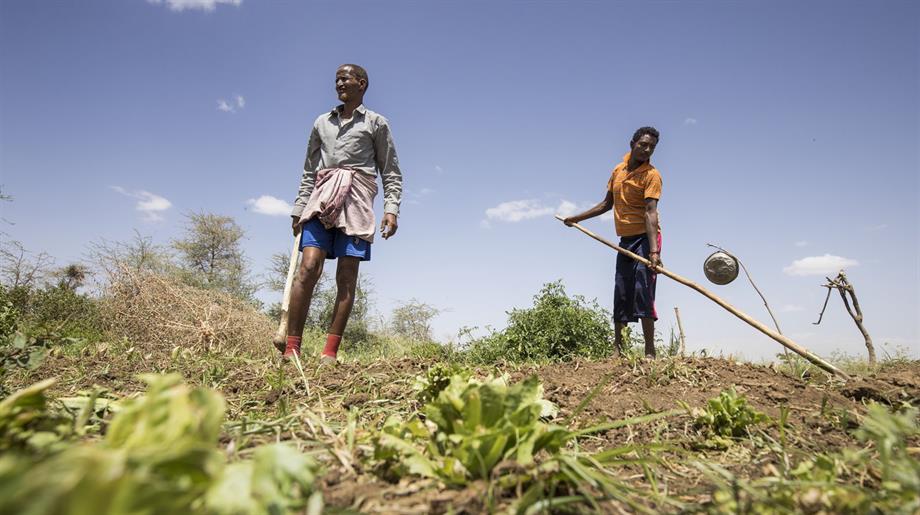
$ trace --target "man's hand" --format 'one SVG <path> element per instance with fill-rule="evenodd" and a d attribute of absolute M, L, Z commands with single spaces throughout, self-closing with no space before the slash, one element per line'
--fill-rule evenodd
<path fill-rule="evenodd" d="M 299 216 L 292 216 L 292 231 L 294 236 L 296 236 L 300 233 L 301 229 L 301 225 L 300 218 Z"/>
<path fill-rule="evenodd" d="M 658 272 L 658 267 L 664 266 L 660 258 L 660 253 L 656 251 L 657 252 L 650 252 L 649 256 L 650 268 L 653 272 Z"/>
<path fill-rule="evenodd" d="M 571 227 L 574 225 L 573 224 L 577 223 L 576 217 L 568 217 L 563 220 L 563 223 L 567 226 Z"/>
<path fill-rule="evenodd" d="M 384 239 L 388 239 L 393 236 L 394 236 L 397 231 L 398 227 L 397 219 L 396 215 L 390 213 L 386 213 L 381 224 L 380 229 L 382 235 Z"/>

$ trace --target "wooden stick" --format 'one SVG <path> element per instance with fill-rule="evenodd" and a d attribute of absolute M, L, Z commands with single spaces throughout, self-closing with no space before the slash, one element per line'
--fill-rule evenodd
<path fill-rule="evenodd" d="M 677 322 L 679 330 L 680 343 L 680 347 L 679 352 L 682 357 L 685 353 L 685 336 L 680 317 L 678 307 L 675 307 L 674 309 Z"/>
<path fill-rule="evenodd" d="M 282 309 L 281 318 L 278 328 L 272 342 L 274 346 L 283 352 L 285 350 L 289 315 L 289 307 L 292 285 L 297 269 L 300 253 L 300 232 L 294 236 L 294 242 L 290 258 L 288 271 L 283 293 L 281 309 Z"/>
<path fill-rule="evenodd" d="M 725 301 L 693 282 L 669 271 L 660 266 L 654 270 L 702 294 L 748 324 L 819 367 L 846 380 L 851 380 L 848 375 L 787 337 L 778 333 L 729 304 Z M 646 259 L 614 244 L 576 223 L 571 225 L 596 240 L 633 259 L 650 267 L 651 263 Z M 557 220 L 564 221 L 563 217 L 556 215 Z"/>

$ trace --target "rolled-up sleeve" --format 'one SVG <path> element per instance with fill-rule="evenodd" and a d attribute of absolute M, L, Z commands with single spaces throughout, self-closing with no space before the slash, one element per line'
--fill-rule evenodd
<path fill-rule="evenodd" d="M 402 174 L 399 167 L 398 158 L 388 122 L 385 118 L 380 117 L 374 136 L 376 167 L 381 176 L 384 192 L 384 213 L 389 213 L 398 216 L 401 202 L 403 185 Z"/>
<path fill-rule="evenodd" d="M 301 182 L 291 215 L 295 217 L 299 217 L 308 201 L 313 189 L 317 169 L 321 156 L 321 139 L 316 124 L 314 124 L 308 143 Z"/>

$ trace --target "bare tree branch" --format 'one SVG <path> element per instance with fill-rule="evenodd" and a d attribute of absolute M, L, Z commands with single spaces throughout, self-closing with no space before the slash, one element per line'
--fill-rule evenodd
<path fill-rule="evenodd" d="M 863 315 L 858 303 L 854 288 L 842 269 L 834 279 L 826 277 L 828 283 L 822 286 L 828 289 L 828 297 L 829 299 L 831 289 L 836 289 L 839 293 L 846 309 L 864 338 L 868 353 L 870 365 L 876 365 L 876 356 L 874 346 L 870 336 L 863 323 Z M 827 305 L 827 300 L 826 298 L 824 309 Z M 824 310 L 823 308 L 821 314 L 823 316 Z"/>

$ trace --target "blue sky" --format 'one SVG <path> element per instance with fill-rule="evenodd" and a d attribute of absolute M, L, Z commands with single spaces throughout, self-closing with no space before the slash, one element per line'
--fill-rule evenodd
<path fill-rule="evenodd" d="M 309 127 L 316 115 L 334 106 L 333 76 L 338 63 L 359 62 L 370 72 L 366 105 L 390 118 L 407 188 L 398 237 L 375 244 L 373 261 L 361 269 L 373 282 L 378 310 L 385 315 L 399 302 L 416 298 L 444 310 L 435 322 L 437 336 L 448 340 L 462 326 L 502 327 L 510 308 L 528 306 L 543 283 L 562 278 L 569 291 L 612 305 L 613 252 L 553 219 L 552 213 L 585 207 L 601 199 L 611 169 L 621 159 L 634 128 L 654 124 L 663 134 L 652 162 L 662 171 L 663 262 L 671 270 L 701 283 L 707 241 L 721 245 L 741 256 L 774 309 L 785 333 L 821 354 L 864 354 L 861 336 L 835 296 L 821 326 L 812 325 L 824 299 L 823 272 L 845 263 L 877 347 L 887 343 L 920 353 L 920 185 L 920 6 L 915 2 L 316 2 L 176 0 L 0 2 L 0 185 L 16 199 L 1 206 L 7 234 L 33 251 L 46 251 L 62 264 L 83 258 L 89 241 L 130 239 L 135 229 L 164 244 L 181 233 L 184 213 L 203 211 L 233 216 L 246 231 L 245 250 L 255 273 L 266 269 L 271 254 L 290 249 L 288 217 L 267 215 L 273 198 L 290 204 L 296 194 Z M 695 292 L 662 277 L 657 295 L 664 336 L 674 324 L 673 307 L 679 306 L 690 349 L 764 359 L 782 348 Z M 751 286 L 742 280 L 711 290 L 766 323 L 770 320 Z M 614 239 L 612 220 L 593 220 L 585 225 Z"/>

